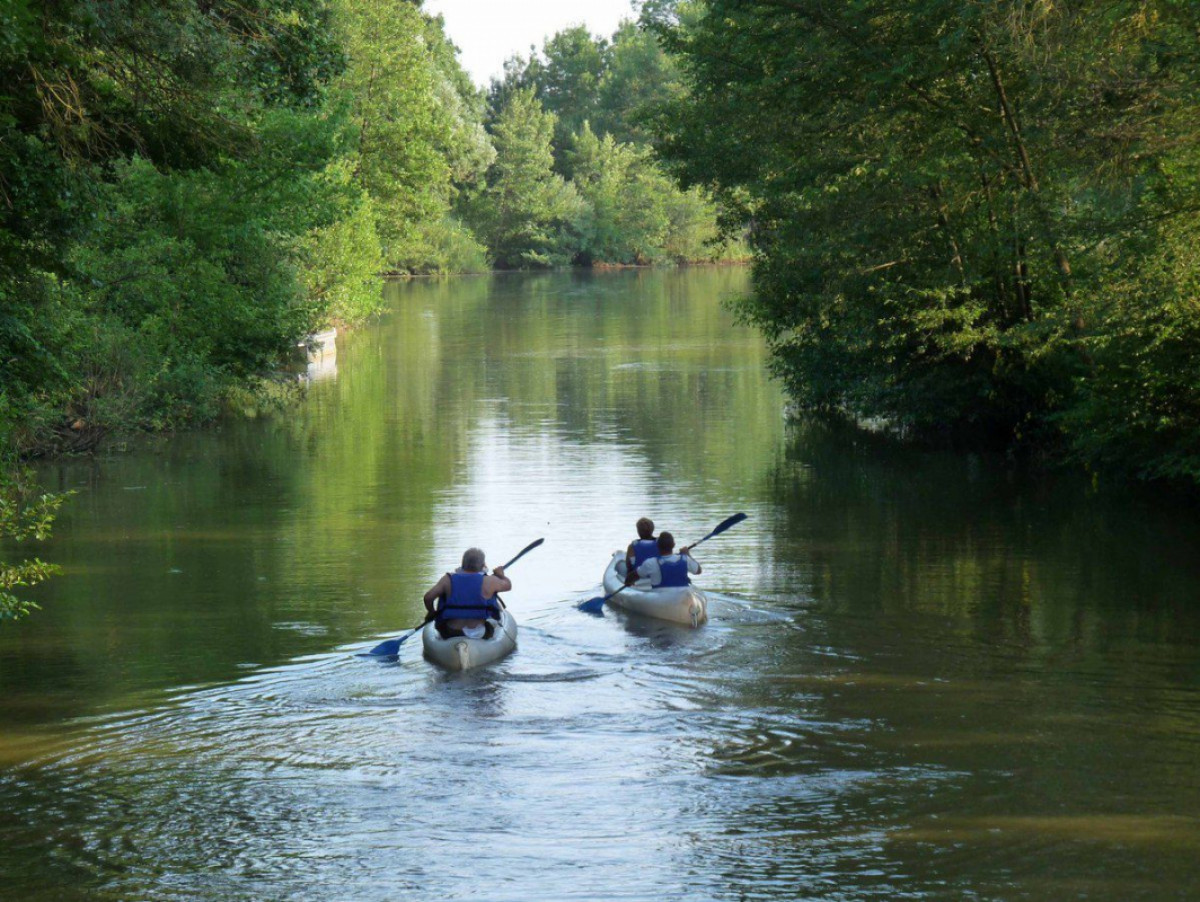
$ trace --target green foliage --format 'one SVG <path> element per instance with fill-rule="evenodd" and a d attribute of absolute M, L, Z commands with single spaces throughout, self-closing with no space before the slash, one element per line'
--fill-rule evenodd
<path fill-rule="evenodd" d="M 457 59 L 457 50 L 445 34 L 443 21 L 438 17 L 428 20 L 424 40 L 435 70 L 435 99 L 446 127 L 442 132 L 440 149 L 447 161 L 456 195 L 482 186 L 487 169 L 495 159 L 496 153 L 484 124 L 487 109 L 485 93 L 474 84 Z"/>
<path fill-rule="evenodd" d="M 605 69 L 599 85 L 598 109 L 593 123 L 599 133 L 612 135 L 617 141 L 646 145 L 651 144 L 652 134 L 647 124 L 650 112 L 680 94 L 682 87 L 673 58 L 664 52 L 654 34 L 630 21 L 621 23 L 611 40 Z"/>
<path fill-rule="evenodd" d="M 451 215 L 446 215 L 440 220 L 426 224 L 423 234 L 427 243 L 420 272 L 432 274 L 463 274 L 488 272 L 493 269 L 487 249 L 461 220 Z"/>
<path fill-rule="evenodd" d="M 1199 262 L 1184 234 L 1195 210 L 1200 122 L 1195 115 L 1200 87 L 1196 8 L 1167 2 L 1110 4 L 1102 13 L 1060 4 L 871 1 L 850 4 L 713 0 L 702 5 L 647 4 L 646 17 L 678 59 L 688 93 L 658 112 L 660 147 L 688 183 L 712 189 L 732 216 L 752 222 L 756 289 L 742 311 L 772 338 L 777 369 L 801 407 L 883 419 L 916 433 L 1067 449 L 1089 462 L 1132 467 L 1147 474 L 1194 476 L 1196 385 L 1185 364 L 1195 336 L 1188 324 Z"/>
<path fill-rule="evenodd" d="M 545 108 L 556 116 L 555 145 L 560 148 L 567 147 L 571 137 L 599 113 L 600 86 L 606 70 L 609 47 L 604 39 L 594 39 L 585 26 L 579 25 L 556 33 L 545 41 L 542 50 L 544 61 L 539 63 L 535 79 L 537 96 Z"/>
<path fill-rule="evenodd" d="M 287 238 L 298 239 L 286 220 L 297 211 L 286 206 L 305 203 L 304 178 L 284 179 L 281 172 L 265 175 L 273 183 L 263 189 L 259 167 L 237 166 L 218 172 L 206 169 L 164 174 L 139 157 L 118 166 L 115 181 L 103 187 L 100 221 L 70 257 L 79 279 L 96 287 L 87 297 L 96 311 L 148 336 L 167 358 L 195 357 L 211 361 L 215 368 L 244 373 L 267 367 L 276 359 L 287 336 L 298 334 L 305 326 L 296 277 L 287 264 Z"/>
<path fill-rule="evenodd" d="M 382 309 L 381 279 L 379 274 L 385 268 L 376 227 L 376 215 L 372 198 L 363 192 L 347 192 L 343 198 L 344 210 L 326 226 L 313 229 L 301 242 L 299 250 L 304 263 L 304 284 L 313 332 L 332 323 L 353 323 L 361 321 Z M 329 176 L 338 182 L 348 174 L 348 166 L 340 165 Z"/>
<path fill-rule="evenodd" d="M 1196 260 L 1200 239 L 1200 228 L 1194 218 L 1185 217 L 1158 232 L 1159 245 L 1149 258 L 1125 263 L 1125 272 L 1107 282 L 1105 296 L 1089 307 L 1105 328 L 1088 329 L 1082 343 L 1090 365 L 1078 377 L 1073 402 L 1054 418 L 1080 458 L 1095 468 L 1129 470 L 1143 477 L 1200 482 L 1200 316 L 1200 265 Z"/>
<path fill-rule="evenodd" d="M 589 206 L 581 224 L 581 253 L 587 259 L 600 262 L 644 264 L 661 261 L 668 230 L 671 224 L 664 201 L 674 193 L 674 187 L 654 164 L 645 150 L 617 143 L 609 134 L 598 139 L 586 121 L 575 141 L 571 157 L 574 183 Z"/>
<path fill-rule="evenodd" d="M 556 117 L 544 110 L 532 91 L 526 89 L 514 92 L 492 128 L 497 157 L 488 173 L 487 186 L 471 206 L 472 223 L 486 242 L 497 266 L 508 268 L 544 267 L 568 264 L 575 252 L 574 231 L 586 208 L 576 190 L 553 171 L 552 139 Z"/>
<path fill-rule="evenodd" d="M 265 385 L 260 376 L 278 367 L 298 338 L 329 323 L 359 321 L 380 308 L 383 270 L 427 271 L 486 267 L 485 252 L 451 213 L 463 196 L 478 190 L 495 154 L 482 123 L 484 98 L 464 74 L 438 20 L 402 0 L 368 7 L 345 0 L 273 0 L 100 4 L 79 0 L 45 6 L 9 2 L 0 11 L 0 262 L 0 442 L 27 452 L 89 449 L 115 429 L 168 427 L 214 416 L 242 385 Z"/>
<path fill-rule="evenodd" d="M 167 425 L 216 412 L 219 392 L 234 379 L 276 365 L 284 348 L 317 318 L 302 292 L 307 235 L 333 225 L 349 189 L 325 178 L 345 136 L 344 118 L 325 104 L 325 83 L 341 66 L 341 49 L 330 41 L 328 5 L 322 0 L 195 3 L 174 0 L 168 3 L 97 4 L 68 2 L 41 8 L 34 21 L 27 6 L 6 6 L 0 66 L 6 88 L 0 102 L 0 378 L 4 393 L 0 438 L 25 451 L 87 449 L 113 428 Z"/>
<path fill-rule="evenodd" d="M 681 192 L 655 158 L 646 141 L 645 121 L 650 108 L 679 92 L 675 68 L 654 37 L 627 20 L 609 41 L 591 36 L 583 25 L 567 29 L 545 40 L 541 53 L 508 61 L 503 79 L 494 82 L 490 93 L 492 130 L 499 151 L 501 122 L 511 118 L 515 103 L 524 109 L 531 94 L 555 120 L 550 144 L 555 170 L 572 184 L 584 202 L 570 228 L 556 231 L 560 250 L 547 257 L 542 250 L 531 246 L 528 260 L 521 255 L 521 228 L 512 231 L 504 248 L 493 245 L 496 214 L 486 199 L 466 209 L 468 221 L 477 226 L 500 266 L 527 266 L 537 259 L 595 264 L 640 264 L 710 260 L 719 255 L 718 211 L 699 188 Z M 505 202 L 510 210 L 518 210 L 525 199 L 519 190 L 508 193 Z M 530 233 L 543 242 L 548 236 L 535 230 Z"/>
<path fill-rule="evenodd" d="M 450 123 L 437 102 L 438 71 L 425 45 L 426 21 L 417 7 L 406 0 L 395 0 L 366 4 L 347 1 L 338 3 L 337 20 L 346 48 L 348 65 L 334 88 L 350 109 L 355 142 L 354 167 L 355 183 L 372 199 L 376 217 L 375 229 L 383 244 L 384 258 L 390 269 L 405 269 L 421 258 L 420 224 L 440 216 L 448 206 L 451 170 L 440 149 L 449 142 Z"/>
<path fill-rule="evenodd" d="M 0 541 L 20 543 L 31 540 L 42 541 L 49 537 L 57 511 L 70 493 L 47 494 L 36 486 L 30 471 L 5 465 L 0 468 Z M 15 562 L 0 560 L 0 621 L 19 619 L 39 606 L 28 599 L 15 595 L 12 590 L 34 586 L 60 572 L 60 568 L 34 558 Z"/>
<path fill-rule="evenodd" d="M 716 210 L 699 192 L 680 193 L 645 149 L 641 107 L 678 88 L 674 68 L 652 38 L 626 22 L 610 44 L 574 27 L 547 40 L 544 54 L 511 71 L 493 108 L 464 72 L 442 23 L 409 0 L 365 4 L 344 0 L 177 0 L 100 4 L 77 0 L 47 5 L 15 0 L 0 13 L 0 357 L 0 442 L 23 453 L 90 450 L 114 430 L 167 428 L 212 417 L 225 407 L 258 408 L 242 390 L 258 395 L 301 336 L 330 324 L 358 322 L 381 308 L 381 274 L 463 272 L 584 262 L 652 262 L 712 256 Z M 567 164 L 580 166 L 578 187 L 563 178 Z M 579 135 L 589 118 L 605 126 Z"/>

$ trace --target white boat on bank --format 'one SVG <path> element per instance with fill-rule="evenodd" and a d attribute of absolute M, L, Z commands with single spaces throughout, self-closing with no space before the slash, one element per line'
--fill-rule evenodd
<path fill-rule="evenodd" d="M 625 552 L 615 552 L 604 574 L 603 583 L 605 594 L 614 596 L 607 600 L 613 606 L 638 614 L 681 624 L 695 628 L 707 621 L 707 595 L 693 585 L 678 587 L 652 588 L 646 579 L 614 595 L 624 582 L 617 569 L 617 564 L 625 559 Z"/>

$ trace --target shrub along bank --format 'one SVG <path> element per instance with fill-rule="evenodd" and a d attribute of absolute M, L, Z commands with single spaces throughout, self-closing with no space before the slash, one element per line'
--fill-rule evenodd
<path fill-rule="evenodd" d="M 884 420 L 917 435 L 1027 450 L 1109 471 L 1200 483 L 1200 5 L 1172 0 L 1060 3 L 866 0 L 850 3 L 791 0 L 678 2 L 649 0 L 643 14 L 670 48 L 685 89 L 659 112 L 660 149 L 689 183 L 709 188 L 738 217 L 752 224 L 756 290 L 742 311 L 770 337 L 777 371 L 802 409 Z"/>

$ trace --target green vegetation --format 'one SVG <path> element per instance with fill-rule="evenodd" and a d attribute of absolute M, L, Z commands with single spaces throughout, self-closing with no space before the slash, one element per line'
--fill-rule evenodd
<path fill-rule="evenodd" d="M 470 272 L 597 262 L 622 264 L 705 259 L 715 254 L 715 208 L 702 194 L 678 190 L 651 158 L 639 118 L 641 107 L 673 90 L 673 67 L 651 37 L 627 22 L 609 43 L 575 28 L 547 40 L 544 58 L 515 62 L 490 97 L 470 83 L 438 19 L 408 0 L 272 0 L 106 4 L 12 0 L 0 14 L 0 314 L 0 447 L 27 453 L 92 449 L 112 430 L 173 427 L 210 418 L 281 364 L 300 336 L 333 323 L 355 323 L 380 309 L 382 273 Z"/>
<path fill-rule="evenodd" d="M 772 340 L 775 366 L 801 408 L 885 421 L 912 434 L 1013 446 L 1148 476 L 1200 481 L 1200 253 L 1200 7 L 1174 0 L 1077 4 L 784 0 L 709 0 L 701 3 L 648 3 L 642 13 L 678 61 L 686 91 L 658 114 L 660 148 L 688 184 L 704 186 L 752 227 L 756 291 L 742 309 Z"/>
<path fill-rule="evenodd" d="M 503 268 L 562 265 L 570 262 L 577 243 L 572 235 L 573 225 L 583 216 L 584 206 L 574 188 L 554 172 L 551 139 L 555 123 L 554 115 L 544 111 L 530 90 L 520 89 L 513 94 L 500 112 L 492 130 L 497 157 L 489 172 L 487 186 L 475 200 L 469 217 L 491 250 L 497 265 Z"/>
<path fill-rule="evenodd" d="M 23 542 L 31 539 L 40 541 L 49 537 L 56 512 L 66 498 L 66 494 L 53 494 L 42 492 L 33 481 L 32 474 L 25 469 L 0 466 L 0 542 Z M 34 558 L 13 563 L 0 559 L 0 621 L 20 618 L 38 607 L 35 603 L 13 594 L 12 590 L 36 585 L 59 572 L 58 567 Z"/>
<path fill-rule="evenodd" d="M 302 292 L 305 236 L 335 220 L 340 199 L 336 185 L 323 176 L 337 139 L 337 122 L 316 112 L 323 78 L 339 64 L 340 52 L 325 37 L 324 8 L 318 4 L 174 4 L 7 4 L 0 60 L 6 91 L 0 102 L 0 311 L 0 441 L 25 450 L 89 448 L 114 426 L 166 425 L 213 413 L 222 386 L 271 364 L 314 317 Z"/>
<path fill-rule="evenodd" d="M 527 268 L 568 263 L 630 265 L 711 261 L 745 256 L 740 241 L 722 241 L 717 226 L 718 208 L 701 189 L 681 190 L 654 157 L 644 124 L 653 106 L 680 92 L 674 65 L 652 36 L 628 21 L 609 39 L 595 38 L 581 25 L 547 38 L 541 53 L 508 61 L 504 77 L 492 83 L 487 117 L 497 156 L 486 174 L 486 187 L 465 206 L 465 219 L 486 243 L 498 267 Z"/>
<path fill-rule="evenodd" d="M 306 331 L 364 319 L 381 306 L 380 274 L 699 261 L 745 254 L 729 237 L 749 223 L 757 288 L 741 310 L 771 338 L 775 364 L 800 408 L 884 421 L 911 435 L 1022 448 L 1152 477 L 1200 479 L 1200 372 L 1196 307 L 1200 277 L 1200 51 L 1197 7 L 1176 0 L 1118 1 L 1098 10 L 1045 4 L 873 0 L 832 6 L 809 0 L 653 0 L 607 39 L 575 27 L 556 34 L 482 92 L 465 75 L 440 21 L 409 0 L 272 0 L 106 4 L 10 0 L 0 17 L 0 447 L 31 453 L 92 448 L 114 429 L 171 427 L 214 417 L 240 388 L 262 382 Z"/>

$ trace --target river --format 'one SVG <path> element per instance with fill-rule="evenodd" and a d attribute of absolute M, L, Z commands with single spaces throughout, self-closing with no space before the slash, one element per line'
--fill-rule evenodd
<path fill-rule="evenodd" d="M 34 595 L 44 610 L 0 631 L 0 898 L 18 900 L 431 900 L 1200 899 L 1200 515 L 1184 501 L 1101 491 L 1067 475 L 1028 476 L 999 461 L 895 447 L 865 434 L 787 423 L 761 339 L 720 304 L 749 286 L 741 268 L 461 278 L 388 285 L 388 315 L 340 340 L 336 376 L 314 383 L 297 409 L 144 442 L 119 455 L 43 466 L 43 482 L 77 490 L 41 555 L 66 571 Z M 421 619 L 421 593 L 471 545 L 481 545 L 494 565 L 542 535 L 547 542 L 513 567 L 509 603 L 522 629 L 517 653 L 494 667 L 453 676 L 424 663 L 416 641 L 392 664 L 352 656 Z M 602 568 L 644 514 L 689 543 L 738 510 L 750 518 L 698 549 L 712 621 L 696 632 L 620 614 L 585 615 L 574 604 L 598 593 Z"/>

